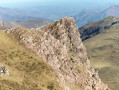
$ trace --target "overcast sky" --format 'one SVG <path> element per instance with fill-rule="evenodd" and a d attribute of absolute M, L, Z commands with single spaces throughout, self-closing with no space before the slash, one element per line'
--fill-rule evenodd
<path fill-rule="evenodd" d="M 98 5 L 113 4 L 119 4 L 119 0 L 0 0 L 0 6 L 3 7 L 15 7 L 16 8 L 23 7 L 27 6 L 25 7 L 29 6 L 27 7 L 32 6 L 30 7 L 35 6 L 41 6 L 56 5 L 60 5 L 61 7 L 61 5 L 65 6 L 66 4 L 66 6 L 71 5 L 80 5 L 78 6 L 83 5 L 85 7 L 87 7 L 87 5 L 91 5 L 89 6 L 94 5 Z"/>

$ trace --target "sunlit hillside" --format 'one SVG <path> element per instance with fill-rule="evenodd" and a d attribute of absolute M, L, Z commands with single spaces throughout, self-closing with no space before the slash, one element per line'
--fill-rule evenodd
<path fill-rule="evenodd" d="M 99 71 L 99 75 L 104 82 L 107 83 L 112 90 L 117 90 L 119 89 L 118 85 L 119 87 L 119 77 L 118 79 L 119 75 L 119 23 L 115 23 L 115 24 L 109 27 L 109 29 L 104 29 L 103 32 L 100 33 L 84 41 L 84 43 L 87 49 L 89 58 L 91 61 L 92 66 L 98 71 Z M 113 17 L 112 19 L 108 18 L 102 20 L 105 22 L 108 21 L 107 23 L 111 22 L 115 20 L 118 20 L 119 18 Z"/>

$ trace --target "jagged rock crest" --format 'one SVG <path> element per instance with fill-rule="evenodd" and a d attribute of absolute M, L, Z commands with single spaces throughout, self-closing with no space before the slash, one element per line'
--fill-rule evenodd
<path fill-rule="evenodd" d="M 61 19 L 58 21 L 56 21 L 38 30 L 32 29 L 33 30 L 28 30 L 24 28 L 17 28 L 9 30 L 8 32 L 15 37 L 20 41 L 20 44 L 24 44 L 26 47 L 34 52 L 46 62 L 55 70 L 54 75 L 58 76 L 58 80 L 56 80 L 60 83 L 60 87 L 64 88 L 64 90 L 103 90 L 107 90 L 107 86 L 101 81 L 98 75 L 95 71 L 90 65 L 90 63 L 87 57 L 86 49 L 85 48 L 80 37 L 80 35 L 78 31 L 78 28 L 73 18 L 71 17 L 66 17 L 62 19 Z"/>

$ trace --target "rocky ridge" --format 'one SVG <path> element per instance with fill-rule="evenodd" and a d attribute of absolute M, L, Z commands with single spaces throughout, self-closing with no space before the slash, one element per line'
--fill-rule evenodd
<path fill-rule="evenodd" d="M 105 31 L 110 30 L 108 29 L 118 23 L 119 23 L 119 18 L 118 17 L 110 16 L 108 17 L 107 17 L 101 20 L 92 22 L 87 24 L 84 26 L 80 28 L 79 27 L 79 31 L 81 35 L 81 37 L 83 41 L 92 37 Z"/>
<path fill-rule="evenodd" d="M 78 31 L 78 28 L 73 18 L 67 17 L 64 18 L 52 23 L 38 30 L 34 29 L 28 30 L 30 29 L 21 28 L 17 28 L 8 30 L 7 33 L 8 33 L 19 40 L 20 44 L 21 45 L 25 45 L 25 47 L 34 52 L 46 62 L 53 68 L 55 72 L 54 73 L 58 78 L 58 80 L 56 80 L 60 83 L 60 87 L 61 87 L 65 90 L 108 90 L 108 88 L 100 79 L 98 75 L 95 71 L 91 66 L 89 60 L 88 61 L 86 50 L 83 44 Z"/>

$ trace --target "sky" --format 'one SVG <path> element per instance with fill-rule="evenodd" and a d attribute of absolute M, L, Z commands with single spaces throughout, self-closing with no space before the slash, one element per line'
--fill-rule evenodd
<path fill-rule="evenodd" d="M 57 5 L 62 6 L 68 6 L 75 5 L 73 7 L 78 6 L 81 7 L 79 6 L 83 7 L 81 6 L 85 7 L 89 8 L 87 7 L 91 6 L 106 5 L 111 4 L 109 5 L 114 4 L 119 4 L 119 0 L 0 0 L 0 7 L 4 7 L 15 8 L 22 8 L 27 7 L 42 6 L 53 6 Z"/>

